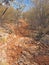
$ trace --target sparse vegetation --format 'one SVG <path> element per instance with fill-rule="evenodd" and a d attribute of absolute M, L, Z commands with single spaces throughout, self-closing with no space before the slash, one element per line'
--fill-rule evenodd
<path fill-rule="evenodd" d="M 29 7 L 29 10 L 24 11 L 24 10 L 26 6 L 24 3 L 24 0 L 14 1 L 16 0 L 2 0 L 2 1 L 0 0 L 0 65 L 49 65 L 49 0 L 30 0 L 31 7 Z M 13 5 L 14 3 L 15 7 L 14 9 Z"/>

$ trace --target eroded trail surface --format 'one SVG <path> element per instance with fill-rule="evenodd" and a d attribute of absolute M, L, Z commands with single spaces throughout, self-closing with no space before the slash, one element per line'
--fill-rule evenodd
<path fill-rule="evenodd" d="M 26 26 L 19 26 L 19 28 L 16 27 L 14 27 L 14 25 L 11 24 L 5 24 L 11 28 L 13 33 L 9 33 L 8 31 L 10 30 L 8 30 L 7 29 L 6 30 L 4 28 L 0 27 L 0 65 L 49 65 L 49 47 L 47 47 L 39 42 L 37 42 L 33 38 L 27 36 L 23 36 L 24 34 L 27 35 L 28 32 L 28 29 L 27 32 L 26 32 L 24 27 Z M 20 30 L 22 32 L 22 34 L 19 33 Z M 23 33 L 25 33 L 23 34 Z M 23 28 L 24 28 L 24 29 Z M 24 31 L 25 31 L 25 32 Z M 23 35 L 22 35 L 23 34 Z"/>

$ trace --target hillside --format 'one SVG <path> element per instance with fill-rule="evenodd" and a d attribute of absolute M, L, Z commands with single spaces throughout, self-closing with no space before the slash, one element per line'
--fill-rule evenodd
<path fill-rule="evenodd" d="M 15 10 L 13 10 L 13 8 L 9 8 L 3 16 L 4 17 L 1 17 L 2 13 L 0 13 L 0 21 L 3 21 L 1 22 L 0 23 L 0 65 L 49 65 L 49 35 L 47 34 L 46 34 L 40 38 L 41 39 L 37 41 L 36 37 L 39 38 L 38 36 L 39 32 L 38 30 L 29 29 L 29 23 L 25 21 L 27 20 L 22 19 L 16 20 L 14 19 L 16 19 L 14 15 L 15 14 Z M 0 11 L 2 12 L 5 8 L 3 7 Z M 11 18 L 12 16 L 12 20 Z M 12 13 L 11 11 L 12 10 Z"/>

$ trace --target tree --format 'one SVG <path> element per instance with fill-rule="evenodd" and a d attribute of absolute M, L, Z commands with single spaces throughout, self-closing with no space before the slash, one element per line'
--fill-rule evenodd
<path fill-rule="evenodd" d="M 48 17 L 49 13 L 49 0 L 36 0 L 38 1 L 34 0 L 35 8 L 35 14 L 36 18 L 39 22 L 40 26 L 41 25 L 46 26 L 47 19 L 49 16 Z M 44 25 L 44 24 L 45 24 L 46 25 Z"/>
<path fill-rule="evenodd" d="M 21 18 L 22 14 L 22 13 L 26 6 L 24 3 L 24 0 L 16 0 L 12 3 L 15 4 L 16 9 L 17 13 L 16 16 L 18 20 L 20 16 Z"/>
<path fill-rule="evenodd" d="M 28 16 L 25 17 L 27 17 L 29 21 L 31 21 L 30 25 L 31 23 L 33 26 L 33 21 L 35 24 L 35 26 L 40 27 L 40 26 L 45 27 L 49 24 L 49 0 L 30 0 L 32 4 L 33 3 L 32 7 L 33 6 L 30 10 L 30 11 L 25 14 Z M 27 15 L 27 14 L 28 14 L 29 15 Z"/>
<path fill-rule="evenodd" d="M 24 10 L 25 6 L 22 0 L 19 1 L 17 0 L 17 1 L 16 0 L 5 0 L 1 2 L 3 4 L 1 6 L 3 6 L 0 8 L 5 7 L 5 9 L 2 12 L 1 16 L 0 16 L 0 19 L 2 19 L 2 20 L 4 19 L 5 20 L 5 19 L 8 20 L 9 19 L 11 20 L 12 19 L 12 20 L 15 19 L 15 20 L 18 20 L 19 17 L 21 17 L 23 9 Z M 16 5 L 13 7 L 13 5 Z M 14 7 L 16 8 L 14 9 Z M 12 16 L 11 16 L 12 15 Z M 13 19 L 12 18 L 13 18 Z"/>
<path fill-rule="evenodd" d="M 24 18 L 27 19 L 27 20 L 29 24 L 29 29 L 33 29 L 31 30 L 36 29 L 38 31 L 37 35 L 35 35 L 34 34 L 35 38 L 36 36 L 39 41 L 43 35 L 44 36 L 46 33 L 47 35 L 47 31 L 49 35 L 49 28 L 48 30 L 49 26 L 49 0 L 30 0 L 32 4 L 32 5 L 29 11 L 25 12 L 23 15 Z"/>

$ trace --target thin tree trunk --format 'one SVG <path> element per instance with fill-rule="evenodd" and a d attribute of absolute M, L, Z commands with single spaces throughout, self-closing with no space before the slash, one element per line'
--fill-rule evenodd
<path fill-rule="evenodd" d="M 9 7 L 7 7 L 2 14 L 2 16 L 5 14 L 8 8 Z"/>

